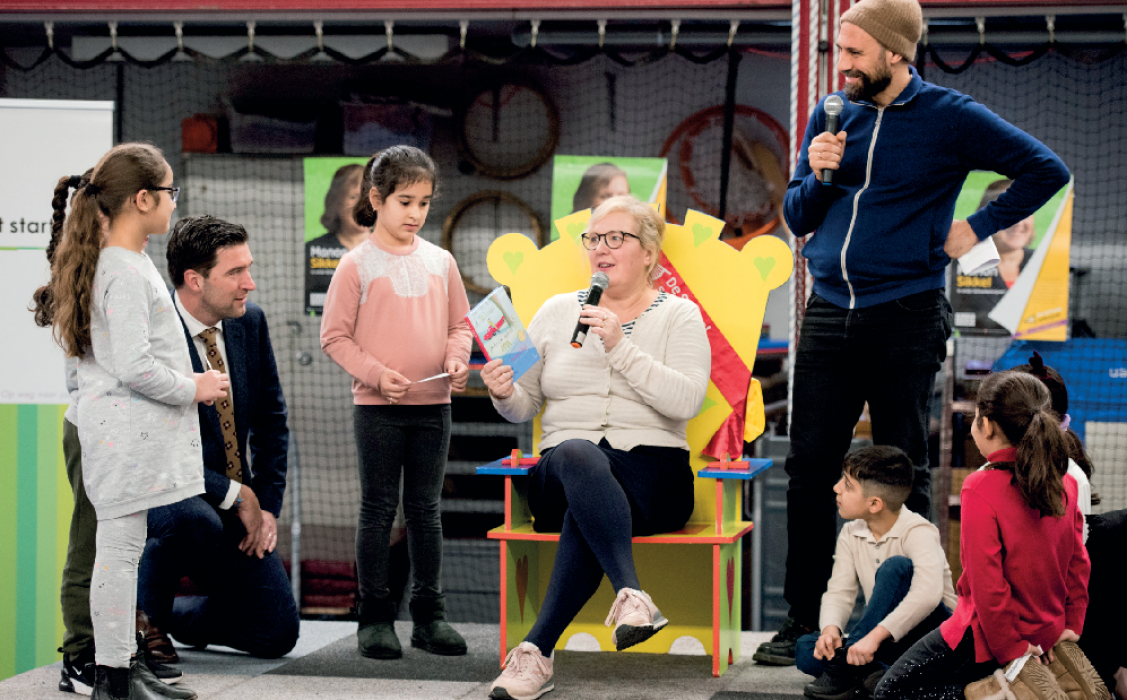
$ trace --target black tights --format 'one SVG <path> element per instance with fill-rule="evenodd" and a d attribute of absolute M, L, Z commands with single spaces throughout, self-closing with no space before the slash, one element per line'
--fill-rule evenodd
<path fill-rule="evenodd" d="M 530 474 L 529 502 L 538 531 L 560 531 L 560 538 L 549 586 L 539 615 L 527 638 L 548 656 L 565 630 L 600 585 L 605 572 L 616 592 L 623 588 L 640 589 L 632 554 L 631 536 L 676 530 L 686 523 L 693 509 L 693 478 L 685 449 L 640 446 L 629 452 L 614 449 L 604 440 L 598 445 L 579 439 L 569 440 L 545 452 Z"/>

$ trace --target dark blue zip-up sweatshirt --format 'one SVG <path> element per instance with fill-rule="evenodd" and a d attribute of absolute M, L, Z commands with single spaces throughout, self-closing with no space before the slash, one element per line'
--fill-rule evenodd
<path fill-rule="evenodd" d="M 784 209 L 787 222 L 796 237 L 812 233 L 802 250 L 815 281 L 813 292 L 842 308 L 862 308 L 945 286 L 944 270 L 950 261 L 943 248 L 952 223 L 956 200 L 969 172 L 976 170 L 994 171 L 1015 181 L 1004 194 L 967 220 L 980 240 L 1029 216 L 1070 180 L 1069 171 L 1062 161 L 1041 142 L 1013 126 L 967 96 L 923 81 L 911 66 L 911 81 L 891 105 L 881 109 L 872 102 L 845 102 L 840 128 L 847 133 L 843 159 L 830 187 L 819 182 L 809 166 L 808 147 L 812 139 L 825 130 L 825 113 L 820 103 L 808 124 L 795 176 L 789 184 Z"/>

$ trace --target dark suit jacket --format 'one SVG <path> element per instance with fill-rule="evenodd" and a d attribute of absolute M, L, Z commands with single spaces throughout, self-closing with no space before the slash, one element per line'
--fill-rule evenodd
<path fill-rule="evenodd" d="M 287 411 L 264 313 L 256 304 L 248 302 L 245 316 L 223 320 L 225 348 L 234 399 L 236 430 L 245 474 L 252 473 L 247 464 L 253 464 L 253 479 L 250 485 L 263 509 L 279 517 L 286 483 L 288 441 Z M 226 475 L 226 456 L 216 408 L 202 404 L 198 405 L 205 470 L 205 499 L 214 505 L 221 503 L 229 491 L 230 481 Z M 205 368 L 184 325 L 194 371 L 203 372 Z"/>

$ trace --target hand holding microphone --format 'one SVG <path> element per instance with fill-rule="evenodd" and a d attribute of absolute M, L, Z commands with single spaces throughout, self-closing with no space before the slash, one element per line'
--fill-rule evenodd
<path fill-rule="evenodd" d="M 840 116 L 844 107 L 843 101 L 839 95 L 831 95 L 822 103 L 826 116 L 826 130 L 814 138 L 809 145 L 807 154 L 809 163 L 817 178 L 825 185 L 833 185 L 833 171 L 839 167 L 847 134 L 839 131 L 840 125 Z"/>
<path fill-rule="evenodd" d="M 580 323 L 586 323 L 590 332 L 602 338 L 604 351 L 609 352 L 625 337 L 619 319 L 615 313 L 604 307 L 587 305 L 581 310 Z"/>
<path fill-rule="evenodd" d="M 592 322 L 596 315 L 591 313 L 589 307 L 597 307 L 603 292 L 609 285 L 609 279 L 604 272 L 596 272 L 592 277 L 585 307 L 581 312 L 580 317 L 571 340 L 571 347 L 576 348 L 581 348 L 586 338 L 589 325 L 599 325 Z"/>

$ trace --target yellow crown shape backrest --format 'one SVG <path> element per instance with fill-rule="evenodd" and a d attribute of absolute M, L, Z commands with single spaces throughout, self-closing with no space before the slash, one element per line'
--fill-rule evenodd
<path fill-rule="evenodd" d="M 739 251 L 719 240 L 723 221 L 689 209 L 683 225 L 667 224 L 662 248 L 682 286 L 690 290 L 716 328 L 722 333 L 749 370 L 753 368 L 768 296 L 788 279 L 794 266 L 791 250 L 780 238 L 767 235 L 754 238 Z M 592 211 L 584 210 L 555 221 L 560 237 L 540 250 L 525 234 L 510 233 L 495 239 L 487 254 L 487 268 L 496 281 L 511 287 L 514 307 L 526 327 L 542 304 L 554 295 L 588 287 L 591 272 L 587 253 L 578 237 L 585 230 Z M 711 380 L 700 414 L 689 422 L 687 434 L 694 471 L 711 462 L 700 453 L 733 409 Z M 748 399 L 746 440 L 754 439 L 762 430 L 762 397 L 754 381 Z M 714 499 L 707 485 L 697 484 L 695 522 L 714 518 Z M 539 418 L 533 430 L 540 436 Z"/>

